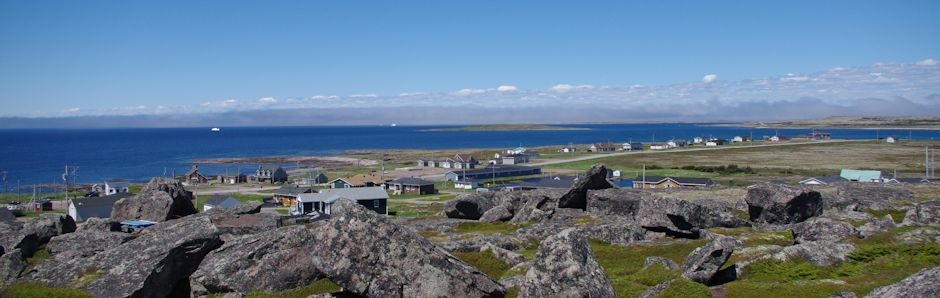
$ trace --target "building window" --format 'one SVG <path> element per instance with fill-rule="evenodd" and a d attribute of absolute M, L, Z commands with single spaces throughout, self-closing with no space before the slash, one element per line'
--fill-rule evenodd
<path fill-rule="evenodd" d="M 373 202 L 373 206 L 374 210 L 378 210 L 380 207 L 380 201 L 378 200 L 374 200 Z"/>

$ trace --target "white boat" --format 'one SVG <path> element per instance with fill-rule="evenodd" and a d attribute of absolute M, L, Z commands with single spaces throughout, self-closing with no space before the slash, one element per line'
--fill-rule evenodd
<path fill-rule="evenodd" d="M 212 130 L 210 131 L 215 132 L 220 132 L 220 128 L 216 127 L 214 127 L 210 129 Z"/>

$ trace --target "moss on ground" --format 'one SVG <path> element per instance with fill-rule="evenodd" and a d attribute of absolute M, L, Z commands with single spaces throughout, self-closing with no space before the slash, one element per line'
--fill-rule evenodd
<path fill-rule="evenodd" d="M 17 282 L 7 287 L 0 292 L 0 297 L 34 298 L 58 297 L 65 298 L 77 298 L 94 297 L 89 293 L 79 289 L 67 288 L 57 288 L 49 287 L 37 282 Z"/>
<path fill-rule="evenodd" d="M 636 297 L 648 288 L 669 280 L 679 277 L 679 272 L 666 269 L 660 266 L 652 266 L 643 270 L 643 265 L 647 256 L 658 256 L 667 258 L 674 261 L 678 264 L 682 264 L 688 254 L 696 248 L 705 244 L 705 240 L 691 241 L 677 241 L 664 245 L 640 245 L 624 246 L 611 244 L 596 240 L 591 240 L 590 245 L 599 264 L 603 267 L 613 286 L 615 291 L 619 297 Z M 673 291 L 685 292 L 690 285 L 674 285 L 678 288 Z M 706 292 L 707 287 L 701 286 Z"/>
<path fill-rule="evenodd" d="M 488 251 L 482 252 L 457 252 L 453 253 L 454 256 L 476 268 L 491 278 L 497 280 L 511 268 L 511 266 L 501 260 Z"/>
<path fill-rule="evenodd" d="M 495 222 L 491 223 L 479 222 L 463 222 L 454 227 L 454 232 L 459 233 L 491 234 L 511 234 L 518 230 L 526 225 L 517 225 L 506 222 Z"/>
<path fill-rule="evenodd" d="M 273 298 L 304 298 L 312 295 L 333 293 L 341 290 L 341 287 L 330 280 L 323 278 L 324 279 L 319 279 L 304 287 L 287 290 L 273 293 L 258 290 L 250 292 L 245 297 L 254 298 L 270 297 Z"/>
<path fill-rule="evenodd" d="M 907 211 L 905 210 L 886 209 L 884 210 L 873 210 L 869 209 L 865 211 L 865 212 L 879 219 L 889 214 L 891 215 L 892 219 L 895 223 L 900 224 L 903 220 L 905 216 Z"/>

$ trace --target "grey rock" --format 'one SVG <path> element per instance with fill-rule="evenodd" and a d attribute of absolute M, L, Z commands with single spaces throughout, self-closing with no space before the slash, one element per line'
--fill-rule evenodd
<path fill-rule="evenodd" d="M 847 223 L 839 221 L 835 221 L 828 218 L 815 217 L 793 225 L 792 232 L 796 243 L 803 243 L 811 241 L 821 241 L 838 242 L 850 237 L 858 237 L 858 231 L 851 225 Z"/>
<path fill-rule="evenodd" d="M 646 191 L 633 190 L 607 189 L 609 190 L 589 191 L 587 212 L 595 216 L 605 218 L 618 218 L 622 220 L 634 221 L 646 229 L 676 237 L 697 239 L 701 237 L 699 230 L 712 227 L 731 227 L 750 226 L 748 222 L 734 215 L 731 205 L 716 204 L 708 200 L 700 202 L 655 196 Z"/>
<path fill-rule="evenodd" d="M 865 185 L 861 183 L 853 183 L 849 184 L 841 185 L 838 190 L 838 196 L 844 201 L 848 202 L 848 206 L 857 211 L 862 211 L 870 209 L 875 210 L 896 209 L 901 205 L 905 205 L 914 202 L 914 196 L 911 191 L 903 187 L 894 187 L 880 184 L 872 185 Z"/>
<path fill-rule="evenodd" d="M 74 258 L 87 258 L 120 245 L 137 237 L 131 234 L 119 232 L 105 232 L 94 230 L 80 230 L 80 231 L 52 238 L 46 246 L 47 251 L 57 260 L 68 260 Z"/>
<path fill-rule="evenodd" d="M 120 223 L 113 221 L 109 219 L 104 219 L 95 217 L 91 217 L 86 219 L 79 227 L 79 231 L 96 231 L 101 232 L 120 231 Z"/>
<path fill-rule="evenodd" d="M 14 248 L 0 257 L 0 286 L 8 285 L 16 280 L 27 266 L 25 259 L 20 249 Z"/>
<path fill-rule="evenodd" d="M 906 226 L 914 225 L 915 226 L 931 226 L 940 227 L 940 200 L 933 200 L 931 201 L 923 202 L 916 205 L 913 208 L 909 209 L 904 218 L 902 224 Z"/>
<path fill-rule="evenodd" d="M 348 291 L 370 297 L 423 297 L 445 295 L 463 297 L 487 297 L 504 295 L 504 288 L 478 270 L 462 262 L 409 229 L 402 227 L 350 200 L 340 199 L 333 205 L 332 218 L 313 231 L 318 247 L 314 264 L 327 277 Z"/>
<path fill-rule="evenodd" d="M 159 222 L 179 218 L 197 213 L 193 203 L 193 197 L 192 192 L 186 191 L 180 183 L 168 179 L 158 178 L 153 178 L 137 195 L 130 197 L 121 199 L 114 203 L 111 219 L 118 222 L 126 220 L 139 219 Z"/>
<path fill-rule="evenodd" d="M 656 285 L 648 288 L 638 297 L 641 298 L 654 298 L 659 297 L 659 294 L 667 289 L 674 281 L 674 279 L 671 279 Z"/>
<path fill-rule="evenodd" d="M 857 298 L 857 295 L 853 292 L 848 291 L 844 291 L 842 292 L 836 293 L 829 296 L 831 298 Z"/>
<path fill-rule="evenodd" d="M 792 187 L 783 184 L 764 183 L 750 186 L 745 197 L 747 203 L 750 220 L 755 222 L 777 224 L 786 224 L 797 223 L 822 214 L 823 209 L 822 200 L 820 193 L 809 189 Z"/>
<path fill-rule="evenodd" d="M 630 222 L 612 222 L 598 225 L 591 225 L 581 228 L 589 238 L 596 239 L 609 243 L 616 244 L 627 244 L 639 241 L 646 240 L 646 230 L 634 223 Z"/>
<path fill-rule="evenodd" d="M 894 284 L 874 289 L 867 297 L 877 298 L 882 297 L 937 297 L 940 293 L 940 267 L 936 267 L 929 269 L 925 269 Z"/>
<path fill-rule="evenodd" d="M 645 259 L 643 269 L 647 268 L 656 264 L 660 264 L 665 268 L 671 270 L 678 270 L 679 266 L 673 261 L 667 258 L 656 256 L 650 256 Z"/>
<path fill-rule="evenodd" d="M 218 229 L 221 234 L 241 235 L 261 233 L 270 231 L 278 228 L 278 220 L 280 216 L 276 214 L 266 213 L 233 214 L 229 213 L 223 213 L 210 216 L 209 217 L 213 225 Z"/>
<path fill-rule="evenodd" d="M 571 189 L 558 200 L 558 208 L 572 208 L 586 210 L 587 206 L 587 194 L 588 190 L 596 190 L 612 188 L 612 185 L 607 181 L 608 169 L 602 164 L 594 164 L 586 173 L 586 175 L 575 182 Z"/>
<path fill-rule="evenodd" d="M 771 256 L 779 260 L 785 261 L 797 259 L 801 259 L 817 266 L 827 266 L 838 262 L 842 262 L 846 261 L 849 254 L 858 248 L 850 243 L 838 242 L 814 241 L 791 246 L 784 247 L 781 251 Z"/>
<path fill-rule="evenodd" d="M 475 252 L 479 251 L 488 244 L 494 245 L 501 248 L 512 251 L 522 249 L 524 242 L 512 236 L 494 235 L 479 235 L 464 239 L 463 239 L 459 239 L 451 241 L 447 241 L 441 244 L 442 248 L 450 252 Z"/>
<path fill-rule="evenodd" d="M 74 232 L 77 226 L 70 216 L 66 215 L 62 216 L 55 214 L 44 214 L 39 217 L 31 219 L 25 222 L 16 222 L 0 223 L 0 253 L 18 248 L 24 259 L 32 256 L 40 246 L 46 243 L 51 239 L 56 236 Z"/>
<path fill-rule="evenodd" d="M 513 215 L 505 205 L 500 205 L 490 209 L 482 214 L 478 221 L 484 222 L 488 222 L 507 221 L 512 219 Z"/>
<path fill-rule="evenodd" d="M 718 237 L 702 247 L 697 248 L 691 253 L 687 257 L 682 267 L 683 277 L 693 281 L 711 286 L 725 283 L 736 279 L 736 273 L 729 277 L 718 272 L 728 259 L 735 249 L 743 245 L 732 237 L 722 236 Z M 728 268 L 727 272 L 734 272 L 735 268 Z"/>
<path fill-rule="evenodd" d="M 16 221 L 16 217 L 6 208 L 0 208 L 0 222 L 4 222 L 8 223 Z"/>
<path fill-rule="evenodd" d="M 564 192 L 560 190 L 533 190 L 529 191 L 519 192 L 519 195 L 508 197 L 513 200 L 518 207 L 515 210 L 513 219 L 510 222 L 518 224 L 529 222 L 539 222 L 550 218 L 554 215 L 558 203 L 558 199 Z"/>
<path fill-rule="evenodd" d="M 37 218 L 35 218 L 26 222 L 23 227 L 23 232 L 32 233 L 36 235 L 40 243 L 47 243 L 52 237 L 69 233 L 75 232 L 77 228 L 75 221 L 69 215 L 47 214 L 42 214 Z"/>
<path fill-rule="evenodd" d="M 940 243 L 940 231 L 932 228 L 917 228 L 910 231 L 901 234 L 897 237 L 902 242 L 909 245 L 914 245 L 928 243 L 932 242 L 936 243 Z"/>
<path fill-rule="evenodd" d="M 875 219 L 870 222 L 863 225 L 857 228 L 859 235 L 866 238 L 871 236 L 877 234 L 893 229 L 897 227 L 891 215 L 887 214 L 880 219 Z"/>
<path fill-rule="evenodd" d="M 617 297 L 607 276 L 596 260 L 585 236 L 575 228 L 570 228 L 548 238 L 541 242 L 535 258 L 530 267 L 520 290 L 520 297 Z"/>
<path fill-rule="evenodd" d="M 276 292 L 304 286 L 314 281 L 322 275 L 314 264 L 313 258 L 317 257 L 317 241 L 312 232 L 303 226 L 289 226 L 258 234 L 234 238 L 208 254 L 190 278 L 190 285 L 194 295 L 205 295 L 211 293 L 219 293 L 236 292 L 245 293 L 257 290 Z"/>
<path fill-rule="evenodd" d="M 495 197 L 500 194 L 493 192 L 484 192 L 482 193 L 462 194 L 455 199 L 445 203 L 444 212 L 448 218 L 455 218 L 477 220 L 488 210 L 499 204 L 499 198 Z"/>
<path fill-rule="evenodd" d="M 525 262 L 525 257 L 522 255 L 509 250 L 504 249 L 490 243 L 486 243 L 480 250 L 481 252 L 490 251 L 493 255 L 506 263 L 511 266 L 515 266 L 521 263 Z"/>
<path fill-rule="evenodd" d="M 190 275 L 202 261 L 205 255 L 222 244 L 217 231 L 207 218 L 193 217 L 159 223 L 143 230 L 137 238 L 87 258 L 75 258 L 58 262 L 45 262 L 35 267 L 26 278 L 54 287 L 74 287 L 81 288 L 98 297 L 167 297 L 189 287 L 188 280 Z"/>

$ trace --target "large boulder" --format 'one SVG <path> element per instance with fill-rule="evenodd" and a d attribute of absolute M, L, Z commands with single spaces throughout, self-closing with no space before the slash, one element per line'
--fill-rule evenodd
<path fill-rule="evenodd" d="M 260 233 L 270 231 L 278 228 L 279 215 L 270 213 L 261 213 L 239 214 L 221 213 L 209 217 L 211 221 L 219 231 L 222 234 L 243 235 Z"/>
<path fill-rule="evenodd" d="M 857 228 L 858 232 L 861 237 L 869 237 L 876 234 L 884 232 L 897 227 L 894 221 L 892 216 L 890 214 L 886 214 L 885 216 L 880 219 L 875 219 Z"/>
<path fill-rule="evenodd" d="M 612 185 L 607 180 L 608 170 L 603 164 L 594 164 L 587 172 L 585 176 L 577 180 L 571 189 L 558 200 L 558 208 L 573 208 L 586 210 L 587 206 L 587 194 L 588 190 L 596 190 L 612 188 Z"/>
<path fill-rule="evenodd" d="M 737 277 L 734 266 L 724 270 L 720 270 L 735 249 L 743 245 L 732 237 L 723 236 L 719 236 L 701 248 L 697 248 L 691 253 L 687 257 L 682 267 L 683 277 L 693 281 L 711 286 L 725 283 L 733 280 Z"/>
<path fill-rule="evenodd" d="M 877 298 L 884 297 L 937 297 L 940 293 L 940 267 L 936 267 L 929 269 L 925 269 L 894 284 L 874 289 L 867 297 Z"/>
<path fill-rule="evenodd" d="M 910 190 L 903 187 L 893 187 L 882 184 L 868 185 L 861 183 L 853 183 L 840 186 L 838 190 L 838 197 L 842 197 L 839 201 L 849 202 L 848 207 L 843 209 L 853 209 L 858 211 L 862 211 L 870 209 L 874 210 L 897 209 L 899 206 L 913 203 L 915 198 L 913 194 Z"/>
<path fill-rule="evenodd" d="M 796 243 L 803 243 L 811 241 L 821 241 L 838 242 L 850 237 L 855 237 L 859 236 L 858 231 L 850 224 L 840 221 L 835 221 L 828 218 L 816 217 L 793 225 L 792 232 Z"/>
<path fill-rule="evenodd" d="M 902 223 L 904 225 L 927 226 L 940 226 L 940 200 L 933 200 L 931 201 L 923 202 L 916 205 L 907 211 Z"/>
<path fill-rule="evenodd" d="M 646 230 L 632 222 L 619 221 L 617 222 L 613 222 L 594 225 L 589 225 L 582 228 L 582 230 L 588 238 L 597 239 L 608 243 L 617 244 L 626 244 L 638 242 L 646 239 Z"/>
<path fill-rule="evenodd" d="M 46 246 L 47 251 L 57 260 L 68 260 L 74 258 L 87 258 L 120 245 L 135 238 L 136 235 L 120 232 L 112 232 L 92 230 L 80 230 L 80 231 L 52 238 Z"/>
<path fill-rule="evenodd" d="M 206 256 L 195 272 L 191 275 L 190 283 L 194 296 L 216 293 L 238 292 L 247 293 L 253 290 L 260 290 L 275 292 L 304 286 L 314 281 L 322 275 L 315 265 L 313 260 L 320 253 L 317 249 L 317 240 L 312 231 L 303 226 L 289 226 L 263 233 L 232 239 Z"/>
<path fill-rule="evenodd" d="M 511 266 L 515 266 L 526 261 L 523 255 L 514 252 L 489 243 L 487 243 L 479 250 L 482 252 L 490 251 L 495 257 L 501 260 Z"/>
<path fill-rule="evenodd" d="M 809 189 L 792 187 L 784 184 L 765 183 L 750 186 L 745 197 L 748 207 L 749 219 L 755 222 L 775 224 L 786 224 L 797 223 L 822 214 L 823 207 L 820 193 Z"/>
<path fill-rule="evenodd" d="M 350 200 L 340 199 L 333 206 L 331 219 L 314 231 L 317 249 L 313 251 L 317 255 L 313 264 L 328 278 L 350 292 L 370 297 L 424 297 L 446 295 L 461 297 L 488 297 L 505 295 L 505 288 L 478 270 L 457 259 L 442 249 L 407 228 L 402 227 Z"/>
<path fill-rule="evenodd" d="M 75 258 L 53 262 L 45 262 L 35 267 L 26 278 L 54 287 L 74 287 L 83 289 L 97 297 L 165 297 L 173 295 L 188 294 L 190 274 L 196 270 L 206 254 L 222 244 L 217 231 L 206 217 L 193 217 L 159 223 L 142 231 L 138 237 L 123 244 L 98 253 L 88 258 Z"/>
<path fill-rule="evenodd" d="M 499 204 L 500 199 L 496 197 L 498 194 L 494 192 L 483 192 L 481 193 L 464 194 L 459 196 L 454 200 L 449 201 L 445 203 L 444 210 L 445 215 L 449 218 L 455 218 L 477 220 L 487 211 Z"/>
<path fill-rule="evenodd" d="M 158 178 L 154 178 L 136 195 L 131 197 L 123 198 L 115 202 L 112 210 L 111 219 L 118 222 L 126 220 L 140 219 L 160 222 L 163 221 L 179 218 L 197 213 L 194 205 L 192 192 L 186 191 L 180 183 L 168 179 Z"/>
<path fill-rule="evenodd" d="M 827 266 L 838 262 L 842 262 L 846 261 L 849 254 L 858 248 L 851 243 L 841 242 L 813 241 L 785 247 L 780 251 L 770 256 L 781 261 L 798 260 L 803 260 L 817 266 Z"/>
<path fill-rule="evenodd" d="M 688 238 L 701 238 L 700 230 L 705 228 L 718 227 L 734 227 L 749 226 L 748 222 L 735 215 L 731 205 L 715 204 L 709 200 L 695 201 L 689 201 L 672 198 L 656 196 L 646 191 L 632 190 L 609 189 L 589 192 L 587 212 L 598 217 L 613 217 L 635 222 L 646 229 L 675 237 Z"/>
<path fill-rule="evenodd" d="M 0 257 L 0 287 L 10 284 L 16 280 L 27 266 L 26 257 L 23 256 L 21 250 L 17 248 L 9 251 Z"/>
<path fill-rule="evenodd" d="M 510 222 L 518 224 L 528 222 L 537 222 L 549 219 L 553 216 L 558 204 L 558 198 L 562 195 L 563 191 L 559 190 L 530 190 L 532 191 L 517 192 L 520 194 L 515 199 L 515 204 L 520 205 L 515 210 L 513 219 Z"/>
<path fill-rule="evenodd" d="M 595 258 L 586 237 L 577 228 L 569 228 L 542 241 L 532 264 L 526 275 L 520 290 L 520 297 L 615 297 L 616 295 L 606 274 Z"/>
<path fill-rule="evenodd" d="M 38 248 L 42 245 L 49 242 L 53 237 L 70 233 L 75 231 L 77 226 L 73 219 L 69 215 L 48 214 L 44 214 L 39 217 L 31 219 L 25 222 L 0 222 L 0 255 L 4 252 L 19 248 L 21 255 L 25 258 L 32 257 Z"/>
<path fill-rule="evenodd" d="M 479 251 L 484 247 L 488 245 L 493 245 L 511 251 L 522 249 L 524 242 L 521 240 L 514 237 L 495 234 L 493 235 L 479 235 L 468 237 L 461 237 L 450 241 L 446 241 L 440 244 L 440 247 L 443 248 L 449 252 L 475 252 Z"/>
<path fill-rule="evenodd" d="M 483 213 L 479 220 L 479 221 L 488 223 L 500 221 L 507 221 L 512 219 L 513 215 L 507 206 L 503 205 L 498 206 L 494 207 Z"/>

